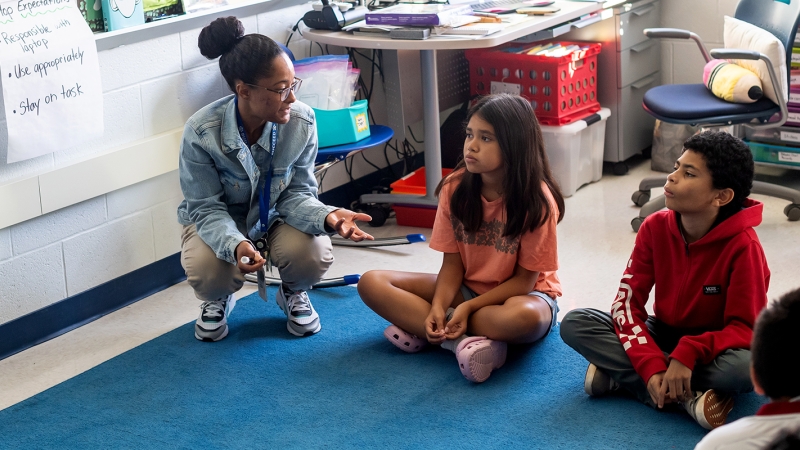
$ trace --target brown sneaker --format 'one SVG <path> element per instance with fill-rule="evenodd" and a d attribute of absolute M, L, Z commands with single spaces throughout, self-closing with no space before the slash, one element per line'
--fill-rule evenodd
<path fill-rule="evenodd" d="M 733 399 L 728 396 L 723 396 L 712 389 L 704 392 L 696 392 L 694 397 L 682 403 L 682 405 L 693 419 L 706 429 L 710 430 L 723 425 L 733 407 Z"/>
<path fill-rule="evenodd" d="M 612 391 L 619 389 L 619 385 L 607 374 L 593 364 L 590 363 L 585 374 L 584 389 L 587 395 L 595 397 L 600 396 Z"/>

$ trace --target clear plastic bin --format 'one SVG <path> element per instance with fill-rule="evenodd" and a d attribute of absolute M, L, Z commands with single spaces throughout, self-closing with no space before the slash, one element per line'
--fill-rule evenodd
<path fill-rule="evenodd" d="M 602 108 L 596 113 L 564 126 L 542 126 L 545 148 L 548 157 L 551 170 L 565 197 L 572 196 L 582 185 L 600 180 L 602 175 L 606 123 L 610 113 L 609 108 Z"/>

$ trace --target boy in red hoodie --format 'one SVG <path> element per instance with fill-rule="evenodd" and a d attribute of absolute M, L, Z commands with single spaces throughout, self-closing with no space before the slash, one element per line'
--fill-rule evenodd
<path fill-rule="evenodd" d="M 755 318 L 768 301 L 766 296 L 770 274 L 760 242 L 753 228 L 761 223 L 763 204 L 748 198 L 755 172 L 752 154 L 744 142 L 726 133 L 705 132 L 689 138 L 664 188 L 667 210 L 650 215 L 642 224 L 610 314 L 593 309 L 576 309 L 567 314 L 561 323 L 561 335 L 564 341 L 590 362 L 585 376 L 584 389 L 589 396 L 599 396 L 622 387 L 643 402 L 659 409 L 670 403 L 678 403 L 702 426 L 709 429 L 722 425 L 733 406 L 730 394 L 751 391 L 753 387 L 749 376 L 750 346 Z M 654 315 L 648 316 L 645 306 L 655 284 Z"/>

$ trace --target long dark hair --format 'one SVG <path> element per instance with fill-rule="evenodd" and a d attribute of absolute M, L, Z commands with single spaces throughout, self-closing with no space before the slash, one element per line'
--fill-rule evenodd
<path fill-rule="evenodd" d="M 202 29 L 198 39 L 198 46 L 202 55 L 209 59 L 214 59 L 221 56 L 219 62 L 220 70 L 231 90 L 235 92 L 235 81 L 239 80 L 248 84 L 255 84 L 258 79 L 269 77 L 272 72 L 272 63 L 274 58 L 284 53 L 280 46 L 274 41 L 268 37 L 260 34 L 244 34 L 244 27 L 236 17 L 230 16 L 222 18 L 218 18 Z"/>
<path fill-rule="evenodd" d="M 522 97 L 505 94 L 483 96 L 467 113 L 467 124 L 474 114 L 489 123 L 494 129 L 494 133 L 499 145 L 504 163 L 503 192 L 507 221 L 502 235 L 516 238 L 528 231 L 533 231 L 547 222 L 553 214 L 558 214 L 558 223 L 563 219 L 565 208 L 563 196 L 552 175 L 543 143 L 542 131 L 530 103 Z M 450 200 L 452 213 L 464 226 L 465 231 L 475 232 L 480 228 L 483 217 L 481 197 L 482 179 L 480 175 L 467 172 L 463 158 L 455 168 L 454 173 L 464 172 Z M 541 185 L 544 181 L 556 203 L 558 210 L 554 212 Z M 436 191 L 437 196 L 443 185 L 454 180 L 457 176 L 443 179 Z"/>

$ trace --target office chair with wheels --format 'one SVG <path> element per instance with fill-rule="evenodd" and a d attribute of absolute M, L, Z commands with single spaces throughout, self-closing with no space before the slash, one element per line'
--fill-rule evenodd
<path fill-rule="evenodd" d="M 779 105 L 764 97 L 755 103 L 745 104 L 731 103 L 715 97 L 703 84 L 659 85 L 646 92 L 643 101 L 645 111 L 660 120 L 667 123 L 700 125 L 704 127 L 739 125 L 755 129 L 780 127 L 788 119 L 788 110 L 782 93 L 778 93 Z M 790 64 L 795 35 L 800 21 L 800 0 L 740 0 L 733 17 L 770 32 L 782 42 L 786 51 L 786 64 Z M 651 38 L 693 39 L 707 62 L 713 58 L 730 59 L 763 60 L 766 64 L 771 82 L 777 92 L 781 85 L 768 57 L 760 52 L 737 49 L 715 49 L 708 52 L 698 35 L 686 30 L 668 28 L 644 29 L 645 34 Z M 631 221 L 632 229 L 636 231 L 647 216 L 666 207 L 663 195 L 650 200 L 650 189 L 663 186 L 668 178 L 664 175 L 644 178 L 631 199 L 635 204 L 642 207 L 638 216 Z M 791 222 L 800 220 L 800 191 L 755 180 L 751 192 L 781 198 L 791 202 L 783 211 Z M 778 113 L 778 120 L 769 121 Z"/>

